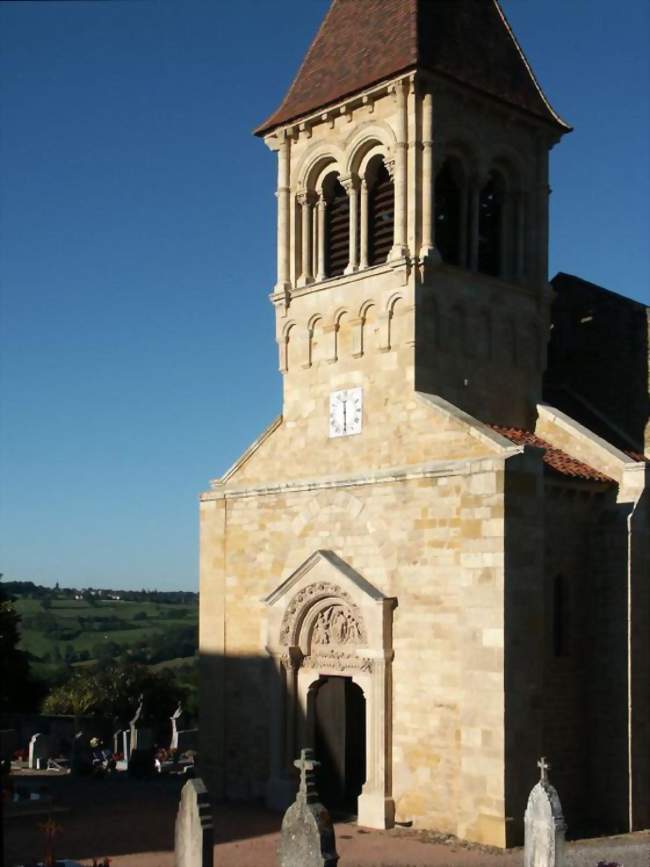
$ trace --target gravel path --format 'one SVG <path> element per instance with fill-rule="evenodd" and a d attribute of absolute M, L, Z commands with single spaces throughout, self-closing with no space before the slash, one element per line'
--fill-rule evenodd
<path fill-rule="evenodd" d="M 182 780 L 177 778 L 158 778 L 149 782 L 132 781 L 123 776 L 104 780 L 86 780 L 50 774 L 47 779 L 58 811 L 53 816 L 63 829 L 57 853 L 91 865 L 93 857 L 110 856 L 112 867 L 174 867 L 173 846 L 174 819 Z M 396 828 L 387 832 L 371 831 L 343 822 L 335 826 L 341 867 L 522 867 L 522 850 L 499 851 L 463 844 L 453 839 Z M 215 817 L 215 867 L 277 867 L 278 830 L 281 818 L 278 814 L 251 806 L 219 805 Z M 602 860 L 614 861 L 626 867 L 650 867 L 650 832 L 621 837 L 593 840 L 568 845 L 568 867 L 594 867 Z M 7 867 L 42 856 L 42 838 L 37 826 L 48 817 L 40 816 L 7 817 L 6 824 Z"/>

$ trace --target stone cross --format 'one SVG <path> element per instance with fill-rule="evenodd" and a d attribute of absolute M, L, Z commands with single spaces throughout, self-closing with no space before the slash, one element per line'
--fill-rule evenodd
<path fill-rule="evenodd" d="M 320 767 L 321 763 L 312 758 L 312 751 L 308 749 L 302 749 L 300 758 L 294 761 L 294 765 L 300 772 L 300 780 L 298 797 L 304 797 L 307 803 L 314 803 L 318 801 L 318 794 L 316 789 L 315 774 L 316 768 Z"/>
<path fill-rule="evenodd" d="M 280 850 L 280 867 L 336 867 L 339 857 L 336 851 L 334 827 L 329 812 L 319 801 L 315 781 L 315 770 L 321 764 L 314 760 L 312 749 L 303 749 L 299 759 L 294 762 L 294 766 L 300 771 L 300 784 L 295 801 L 286 812 L 282 822 Z"/>
<path fill-rule="evenodd" d="M 566 827 L 558 794 L 548 779 L 549 764 L 543 756 L 537 763 L 540 770 L 540 780 L 530 793 L 524 819 L 525 831 L 524 867 L 565 867 L 565 837 Z"/>
<path fill-rule="evenodd" d="M 537 765 L 540 769 L 540 782 L 548 782 L 548 771 L 551 770 L 551 765 L 547 761 L 545 757 L 542 757 L 537 763 Z"/>
<path fill-rule="evenodd" d="M 214 845 L 213 832 L 212 807 L 206 787 L 200 778 L 188 780 L 182 789 L 175 827 L 175 867 L 213 867 L 213 849 Z"/>

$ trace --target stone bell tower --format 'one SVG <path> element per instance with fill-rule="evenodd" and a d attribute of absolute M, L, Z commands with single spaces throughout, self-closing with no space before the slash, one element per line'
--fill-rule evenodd
<path fill-rule="evenodd" d="M 553 111 L 536 80 L 496 0 L 460 0 L 436 3 L 419 0 L 334 0 L 281 106 L 256 131 L 278 155 L 278 276 L 271 299 L 276 308 L 280 366 L 284 374 L 284 419 L 307 425 L 307 414 L 338 387 L 351 399 L 362 393 L 361 415 L 386 425 L 386 407 L 394 408 L 415 391 L 436 394 L 483 421 L 531 429 L 541 391 L 548 326 L 548 151 L 569 128 Z"/>

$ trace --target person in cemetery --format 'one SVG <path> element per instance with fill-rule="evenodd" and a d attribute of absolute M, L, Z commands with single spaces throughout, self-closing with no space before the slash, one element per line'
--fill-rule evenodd
<path fill-rule="evenodd" d="M 319 791 L 327 808 L 354 812 L 360 824 L 379 829 L 406 822 L 495 846 L 522 844 L 525 801 L 535 781 L 535 760 L 542 752 L 552 760 L 568 823 L 609 833 L 650 825 L 650 658 L 648 470 L 648 309 L 569 274 L 548 280 L 549 153 L 571 131 L 542 90 L 497 0 L 333 0 L 284 101 L 255 131 L 277 157 L 277 278 L 271 296 L 283 389 L 281 414 L 201 497 L 201 770 L 214 798 L 264 798 L 277 809 L 287 808 L 296 794 L 295 755 L 312 748 L 319 763 Z"/>

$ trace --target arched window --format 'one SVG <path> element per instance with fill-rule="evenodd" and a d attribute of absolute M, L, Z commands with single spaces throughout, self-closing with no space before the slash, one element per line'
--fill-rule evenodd
<path fill-rule="evenodd" d="M 385 263 L 393 245 L 394 231 L 394 186 L 382 158 L 378 157 L 370 163 L 366 176 L 368 183 L 368 261 L 369 265 Z"/>
<path fill-rule="evenodd" d="M 349 262 L 349 201 L 347 193 L 341 184 L 337 175 L 332 174 L 326 178 L 323 189 L 324 196 L 327 203 L 325 232 L 326 246 L 326 276 L 331 277 L 342 275 Z"/>
<path fill-rule="evenodd" d="M 450 160 L 446 160 L 436 178 L 435 187 L 435 241 L 437 249 L 445 262 L 456 265 L 460 265 L 462 260 L 461 255 L 462 186 L 459 170 Z"/>
<path fill-rule="evenodd" d="M 479 234 L 478 241 L 478 270 L 489 275 L 500 276 L 503 270 L 502 251 L 503 246 L 505 186 L 501 175 L 492 170 L 487 182 L 480 193 L 478 223 Z"/>

